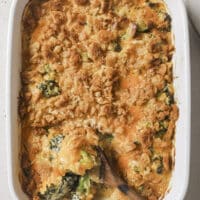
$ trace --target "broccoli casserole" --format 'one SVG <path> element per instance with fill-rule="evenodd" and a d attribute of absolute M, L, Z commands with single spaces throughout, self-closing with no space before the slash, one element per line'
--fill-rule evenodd
<path fill-rule="evenodd" d="M 164 196 L 168 188 L 173 168 L 174 138 L 175 126 L 178 115 L 178 109 L 174 100 L 173 77 L 173 65 L 172 60 L 174 49 L 171 28 L 171 19 L 163 0 L 31 0 L 25 8 L 22 20 L 22 66 L 21 79 L 22 85 L 19 102 L 19 111 L 21 122 L 21 169 L 20 179 L 23 189 L 30 199 L 37 200 L 128 200 L 128 197 L 115 188 L 104 185 L 99 179 L 100 169 L 102 164 L 95 147 L 101 147 L 119 175 L 123 178 L 130 187 L 149 200 L 158 200 Z"/>

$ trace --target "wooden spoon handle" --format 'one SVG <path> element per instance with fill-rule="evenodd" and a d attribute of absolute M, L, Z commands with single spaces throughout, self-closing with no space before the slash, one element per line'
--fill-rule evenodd
<path fill-rule="evenodd" d="M 146 200 L 146 198 L 145 198 L 140 195 L 132 188 L 127 185 L 124 180 L 117 175 L 112 168 L 107 157 L 106 156 L 104 152 L 101 148 L 98 147 L 96 148 L 99 153 L 100 158 L 102 162 L 102 169 L 99 171 L 102 171 L 100 178 L 102 182 L 103 183 L 107 185 L 112 187 L 116 187 L 123 193 L 127 196 L 128 196 L 130 200 Z"/>

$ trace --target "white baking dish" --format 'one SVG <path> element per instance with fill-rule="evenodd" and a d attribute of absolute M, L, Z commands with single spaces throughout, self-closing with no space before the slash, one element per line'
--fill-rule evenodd
<path fill-rule="evenodd" d="M 164 200 L 183 200 L 187 189 L 189 176 L 190 146 L 190 68 L 189 43 L 187 16 L 185 8 L 181 0 L 166 0 L 173 20 L 173 29 L 175 37 L 175 43 L 176 51 L 174 59 L 175 66 L 174 67 L 174 75 L 175 79 L 174 81 L 176 93 L 176 98 L 180 111 L 180 116 L 177 124 L 175 146 L 176 146 L 175 167 L 169 191 Z M 18 176 L 20 168 L 19 159 L 20 133 L 20 129 L 18 121 L 18 98 L 20 86 L 21 55 L 21 34 L 20 30 L 21 26 L 21 19 L 24 8 L 28 0 L 13 0 L 11 11 L 9 26 L 8 54 L 7 77 L 7 133 L 8 141 L 7 139 L 8 155 L 8 174 L 10 191 L 12 194 L 13 199 L 23 200 L 28 199 L 21 189 Z"/>

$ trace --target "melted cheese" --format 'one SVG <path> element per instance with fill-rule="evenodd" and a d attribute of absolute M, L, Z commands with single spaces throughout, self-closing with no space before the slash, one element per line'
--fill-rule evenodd
<path fill-rule="evenodd" d="M 21 164 L 22 170 L 22 186 L 31 199 L 36 200 L 40 199 L 40 194 L 44 194 L 47 188 L 53 185 L 59 185 L 66 173 L 70 172 L 83 177 L 88 172 L 99 165 L 99 159 L 94 147 L 101 146 L 111 160 L 116 160 L 117 169 L 130 186 L 135 188 L 139 193 L 151 200 L 158 199 L 163 196 L 167 190 L 173 167 L 172 163 L 173 141 L 175 126 L 178 115 L 178 110 L 174 98 L 172 66 L 172 58 L 174 49 L 172 41 L 171 20 L 163 0 L 129 0 L 49 0 L 45 1 L 31 0 L 25 9 L 22 24 L 22 61 L 22 85 L 19 109 L 22 126 Z M 128 199 L 116 189 L 103 187 L 102 192 L 97 192 L 101 185 L 93 183 L 89 194 L 84 194 L 82 200 L 96 199 L 101 200 L 105 199 L 114 200 Z"/>

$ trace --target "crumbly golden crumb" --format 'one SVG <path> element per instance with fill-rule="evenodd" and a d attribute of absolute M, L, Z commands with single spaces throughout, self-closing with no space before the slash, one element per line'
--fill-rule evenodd
<path fill-rule="evenodd" d="M 90 176 L 90 171 L 99 167 L 99 158 L 94 146 L 102 146 L 109 159 L 115 161 L 116 167 L 128 184 L 150 200 L 155 200 L 164 196 L 167 191 L 173 168 L 173 144 L 175 125 L 178 115 L 178 109 L 174 100 L 172 55 L 174 51 L 171 29 L 171 19 L 162 0 L 59 0 L 31 0 L 26 7 L 22 20 L 22 69 L 21 76 L 22 88 L 20 93 L 19 110 L 22 127 L 21 163 L 22 173 L 22 187 L 32 200 L 44 200 L 71 199 L 88 200 L 92 199 L 99 200 L 106 198 L 112 200 L 128 198 L 115 189 L 106 187 L 98 184 Z M 73 187 L 67 182 L 69 178 L 73 180 Z"/>

